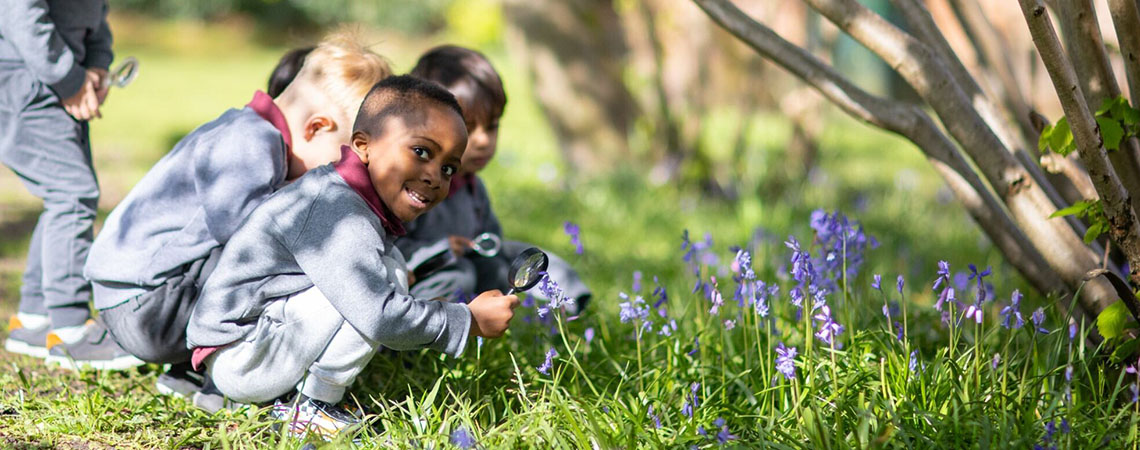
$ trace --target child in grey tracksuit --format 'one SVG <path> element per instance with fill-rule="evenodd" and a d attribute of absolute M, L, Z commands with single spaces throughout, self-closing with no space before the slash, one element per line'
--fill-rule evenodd
<path fill-rule="evenodd" d="M 484 168 L 493 157 L 496 150 L 498 124 L 506 102 L 505 93 L 499 76 L 486 58 L 476 51 L 456 46 L 440 46 L 425 52 L 410 74 L 442 84 L 455 94 L 463 109 L 469 137 L 460 173 L 452 179 L 449 197 L 438 206 L 407 225 L 407 234 L 395 243 L 410 261 L 418 262 L 425 253 L 431 253 L 440 248 L 450 247 L 457 257 L 455 262 L 415 282 L 411 289 L 414 295 L 428 298 L 443 297 L 455 301 L 461 296 L 490 289 L 509 289 L 507 274 L 511 260 L 530 245 L 521 242 L 504 240 L 499 254 L 491 257 L 483 256 L 472 250 L 472 240 L 484 233 L 490 233 L 502 239 L 502 228 L 492 209 L 488 191 L 476 173 Z M 568 262 L 547 251 L 550 260 L 547 271 L 568 298 L 576 301 L 569 311 L 573 314 L 581 310 L 592 295 L 589 289 Z"/>
<path fill-rule="evenodd" d="M 20 0 L 6 3 L 0 18 L 0 160 L 17 175 L 32 194 L 43 199 L 44 207 L 31 237 L 17 315 L 11 321 L 10 334 L 5 345 L 9 350 L 41 357 L 47 356 L 48 329 L 53 330 L 66 348 L 82 340 L 86 333 L 85 323 L 89 318 L 90 286 L 80 273 L 91 243 L 99 193 L 88 135 L 88 120 L 99 116 L 98 108 L 108 92 L 101 85 L 112 59 L 112 36 L 106 20 L 107 6 L 103 0 L 77 1 L 49 0 Z"/>
<path fill-rule="evenodd" d="M 299 394 L 295 422 L 334 432 L 357 420 L 335 405 L 381 344 L 394 349 L 431 348 L 457 357 L 463 351 L 469 336 L 498 337 L 504 332 L 518 298 L 492 291 L 475 298 L 469 305 L 420 299 L 408 294 L 406 264 L 392 240 L 404 232 L 402 224 L 431 208 L 446 195 L 448 178 L 456 171 L 466 143 L 466 131 L 454 97 L 435 84 L 406 76 L 390 77 L 375 86 L 363 102 L 355 124 L 351 147 L 345 145 L 339 162 L 314 169 L 260 205 L 229 240 L 192 313 L 187 332 L 195 366 L 204 363 L 213 385 L 230 398 L 242 402 L 267 402 L 296 389 Z M 278 418 L 286 418 L 281 407 L 273 409 Z"/>
<path fill-rule="evenodd" d="M 364 91 L 391 72 L 383 59 L 346 37 L 334 34 L 322 41 L 310 55 L 311 66 L 302 66 L 296 80 L 275 99 L 258 90 L 244 108 L 227 110 L 220 117 L 193 130 L 152 167 L 108 217 L 92 248 L 84 272 L 93 283 L 95 305 L 115 340 L 133 355 L 151 363 L 176 363 L 169 374 L 158 379 L 159 389 L 187 395 L 196 390 L 197 375 L 186 372 L 191 354 L 186 347 L 185 328 L 194 302 L 216 263 L 222 248 L 254 209 L 277 190 L 309 169 L 336 160 L 340 146 L 350 135 L 348 122 L 359 107 Z"/>

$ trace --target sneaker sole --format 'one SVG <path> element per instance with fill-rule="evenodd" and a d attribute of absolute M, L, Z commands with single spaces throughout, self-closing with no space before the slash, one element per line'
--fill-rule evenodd
<path fill-rule="evenodd" d="M 186 399 L 187 397 L 186 395 L 178 391 L 173 388 L 161 383 L 156 383 L 155 387 L 156 391 L 160 394 L 177 398 Z"/>
<path fill-rule="evenodd" d="M 97 361 L 77 361 L 67 357 L 57 356 L 47 356 L 46 363 L 50 366 L 58 366 L 75 371 L 79 371 L 86 368 L 102 371 L 113 371 L 124 370 L 140 366 L 145 364 L 145 362 L 133 356 L 123 356 L 109 360 Z"/>
<path fill-rule="evenodd" d="M 5 350 L 9 352 L 21 354 L 37 358 L 45 358 L 49 356 L 48 348 L 35 346 L 21 341 L 10 339 L 5 339 Z"/>

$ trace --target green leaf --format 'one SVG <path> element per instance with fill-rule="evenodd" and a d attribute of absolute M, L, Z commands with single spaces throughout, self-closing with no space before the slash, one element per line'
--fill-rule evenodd
<path fill-rule="evenodd" d="M 1121 335 L 1128 325 L 1135 322 L 1125 304 L 1118 300 L 1100 313 L 1096 319 L 1098 331 L 1107 339 L 1112 339 Z"/>
<path fill-rule="evenodd" d="M 1118 117 L 1118 120 L 1120 120 L 1127 126 L 1131 126 L 1135 125 L 1140 122 L 1140 110 L 1130 107 L 1126 107 L 1121 117 Z"/>
<path fill-rule="evenodd" d="M 1099 116 L 1104 115 L 1109 112 L 1123 100 L 1123 95 L 1112 98 L 1106 98 L 1102 103 L 1100 107 L 1096 110 L 1095 115 Z"/>
<path fill-rule="evenodd" d="M 1038 150 L 1042 152 L 1046 152 L 1049 147 L 1049 143 L 1053 132 L 1054 126 L 1051 124 L 1045 126 L 1041 132 L 1039 136 L 1038 145 Z"/>
<path fill-rule="evenodd" d="M 1096 120 L 1099 127 L 1103 143 L 1106 150 L 1118 150 L 1124 136 L 1124 131 L 1120 124 L 1114 119 L 1102 117 L 1097 117 Z"/>
<path fill-rule="evenodd" d="M 1066 118 L 1063 117 L 1055 124 L 1049 139 L 1049 144 L 1053 151 L 1066 157 L 1076 147 L 1073 147 L 1073 138 L 1069 124 Z"/>
<path fill-rule="evenodd" d="M 1082 200 L 1084 201 L 1079 201 L 1068 207 L 1057 211 L 1051 214 L 1048 218 L 1054 218 L 1072 215 L 1076 215 L 1079 217 L 1083 217 L 1085 212 L 1090 208 L 1096 204 L 1099 200 Z"/>
<path fill-rule="evenodd" d="M 1084 236 L 1084 242 L 1087 244 L 1092 242 L 1096 239 L 1102 234 L 1107 231 L 1107 223 L 1102 221 L 1096 221 L 1088 228 Z"/>
<path fill-rule="evenodd" d="M 1129 339 L 1116 347 L 1112 354 L 1111 360 L 1115 363 L 1120 363 L 1131 357 L 1137 349 L 1140 349 L 1140 339 Z"/>

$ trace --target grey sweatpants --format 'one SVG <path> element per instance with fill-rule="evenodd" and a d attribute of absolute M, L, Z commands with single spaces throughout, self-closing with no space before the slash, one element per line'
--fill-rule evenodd
<path fill-rule="evenodd" d="M 487 290 L 496 289 L 506 292 L 510 287 L 508 277 L 509 265 L 503 270 L 488 271 L 487 267 L 504 267 L 500 265 L 492 264 L 481 265 L 482 255 L 459 258 L 457 263 L 431 274 L 411 287 L 410 294 L 418 298 L 431 298 L 444 297 L 456 302 L 459 293 L 476 295 Z M 547 271 L 553 281 L 557 283 L 567 297 L 576 300 L 576 304 L 571 314 L 579 313 L 591 296 L 591 292 L 578 274 L 567 261 L 550 252 L 546 252 L 549 259 Z M 498 257 L 511 261 L 524 250 L 534 246 L 523 242 L 504 240 Z M 548 301 L 535 287 L 528 294 Z"/>
<path fill-rule="evenodd" d="M 74 120 L 64 109 L 57 95 L 19 63 L 0 61 L 0 161 L 14 172 L 32 194 L 42 199 L 44 208 L 32 233 L 21 291 L 19 312 L 49 315 L 54 328 L 83 324 L 89 316 L 90 286 L 81 274 L 93 237 L 93 225 L 100 193 L 93 167 L 86 122 Z"/>
<path fill-rule="evenodd" d="M 379 344 L 365 337 L 349 324 L 315 286 L 307 290 L 285 297 L 270 304 L 260 317 L 254 331 L 244 339 L 224 347 L 206 359 L 207 372 L 217 388 L 230 399 L 247 403 L 267 402 L 287 393 L 294 388 L 308 397 L 335 404 L 341 401 L 345 392 L 379 348 Z"/>
<path fill-rule="evenodd" d="M 100 315 L 115 341 L 125 350 L 144 361 L 163 364 L 190 362 L 191 352 L 187 347 L 186 332 L 191 313 L 203 285 L 216 265 L 221 252 L 221 247 L 217 247 L 206 257 L 185 265 L 182 272 L 168 278 L 164 283 L 113 307 L 100 310 Z"/>

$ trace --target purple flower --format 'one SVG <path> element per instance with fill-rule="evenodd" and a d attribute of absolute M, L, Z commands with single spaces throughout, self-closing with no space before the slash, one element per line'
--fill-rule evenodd
<path fill-rule="evenodd" d="M 880 291 L 881 292 L 882 291 L 881 286 L 882 276 L 879 274 L 874 274 L 873 276 L 873 280 L 871 286 L 875 289 Z"/>
<path fill-rule="evenodd" d="M 547 350 L 545 357 L 545 361 L 541 365 L 537 367 L 537 370 L 544 375 L 549 375 L 549 372 L 552 367 L 553 363 L 553 358 L 558 355 L 557 351 L 552 347 Z"/>
<path fill-rule="evenodd" d="M 459 427 L 450 434 L 450 442 L 457 447 L 463 449 L 469 449 L 475 447 L 476 443 L 473 437 L 465 428 Z"/>
<path fill-rule="evenodd" d="M 659 335 L 668 337 L 673 335 L 671 334 L 677 330 L 676 320 L 670 318 L 669 322 L 662 325 L 658 334 Z"/>
<path fill-rule="evenodd" d="M 728 441 L 737 439 L 738 436 L 731 434 L 728 429 L 727 425 L 723 418 L 718 418 L 714 423 L 715 427 L 720 427 L 720 431 L 716 435 L 719 445 L 725 445 Z"/>
<path fill-rule="evenodd" d="M 1031 320 L 1034 324 L 1037 329 L 1037 331 L 1043 334 L 1048 334 L 1050 331 L 1042 326 L 1045 320 L 1045 314 L 1043 308 L 1039 307 L 1038 309 L 1033 312 L 1031 316 Z"/>
<path fill-rule="evenodd" d="M 802 251 L 799 243 L 794 236 L 789 236 L 788 241 L 785 242 L 785 246 L 793 251 L 791 259 L 792 267 L 792 273 L 793 279 L 803 285 L 809 280 L 813 271 L 813 268 L 809 252 Z"/>
<path fill-rule="evenodd" d="M 700 388 L 700 384 L 697 382 L 693 382 L 690 387 L 690 394 L 686 399 L 682 407 L 682 415 L 692 418 L 695 408 L 699 407 L 699 403 L 698 392 Z"/>
<path fill-rule="evenodd" d="M 735 320 L 731 320 L 727 319 L 722 322 L 726 331 L 731 330 L 735 328 L 736 322 Z"/>
<path fill-rule="evenodd" d="M 658 415 L 654 414 L 654 409 L 653 405 L 649 405 L 647 413 L 647 417 L 653 419 L 655 426 L 657 429 L 661 428 L 661 424 L 660 419 Z"/>
<path fill-rule="evenodd" d="M 620 309 L 619 314 L 620 321 L 623 323 L 641 320 L 642 321 L 646 320 L 649 314 L 649 310 L 642 297 L 638 296 L 630 302 L 628 294 L 623 293 L 619 293 L 619 298 L 628 300 L 619 304 Z"/>
<path fill-rule="evenodd" d="M 938 275 L 933 286 L 933 290 L 937 291 L 943 282 L 949 281 L 950 275 L 949 263 L 943 260 L 938 262 L 938 266 L 939 268 L 937 272 Z"/>
<path fill-rule="evenodd" d="M 944 306 L 945 302 L 956 302 L 955 293 L 955 288 L 947 287 L 940 293 L 939 297 L 934 306 L 934 309 L 938 311 L 942 311 Z"/>
<path fill-rule="evenodd" d="M 1071 322 L 1069 325 L 1069 337 L 1070 341 L 1074 339 L 1076 337 L 1078 330 L 1077 324 L 1075 322 Z"/>
<path fill-rule="evenodd" d="M 1065 380 L 1068 382 L 1072 382 L 1073 368 L 1071 365 L 1067 365 L 1064 374 Z"/>
<path fill-rule="evenodd" d="M 698 354 L 700 349 L 700 345 L 699 338 L 695 336 L 694 340 L 693 349 L 688 352 L 687 353 L 688 356 L 694 357 Z"/>
<path fill-rule="evenodd" d="M 712 306 L 709 311 L 709 314 L 713 315 L 717 315 L 719 312 L 719 310 L 724 304 L 723 296 L 720 293 L 716 286 L 716 282 L 715 277 L 712 277 L 712 288 L 709 293 L 709 299 L 712 304 Z"/>
<path fill-rule="evenodd" d="M 992 359 L 991 364 L 992 369 L 996 370 L 999 365 L 1000 365 L 1001 357 L 999 353 L 995 353 Z"/>
<path fill-rule="evenodd" d="M 754 280 L 756 277 L 752 267 L 752 256 L 746 249 L 738 249 L 732 267 L 735 272 L 739 273 L 742 280 Z"/>
<path fill-rule="evenodd" d="M 785 347 L 783 343 L 778 343 L 776 351 L 778 356 L 775 361 L 777 371 L 785 376 L 785 378 L 789 380 L 795 378 L 795 370 L 794 359 L 797 354 L 797 349 L 794 347 Z"/>
<path fill-rule="evenodd" d="M 882 312 L 885 317 L 889 320 L 890 320 L 891 316 L 890 307 L 886 304 L 884 304 L 882 308 Z"/>
<path fill-rule="evenodd" d="M 564 231 L 570 238 L 572 244 L 576 246 L 575 254 L 583 254 L 584 250 L 581 240 L 579 226 L 567 220 L 564 224 Z"/>
<path fill-rule="evenodd" d="M 1137 383 L 1133 383 L 1130 387 L 1132 394 L 1132 399 L 1129 401 L 1132 403 L 1137 403 L 1140 399 L 1140 386 L 1137 385 Z"/>
<path fill-rule="evenodd" d="M 987 291 L 983 281 L 984 277 L 991 275 L 991 269 L 989 266 L 983 271 L 980 274 L 974 264 L 969 264 L 968 266 L 971 272 L 969 279 L 972 280 L 977 279 L 977 303 L 979 304 L 985 300 Z"/>
<path fill-rule="evenodd" d="M 899 294 L 903 294 L 904 282 L 904 278 L 901 274 L 897 276 L 897 282 L 896 287 Z"/>
<path fill-rule="evenodd" d="M 789 293 L 790 298 L 792 305 L 798 308 L 802 308 L 803 303 L 804 295 L 802 288 L 798 287 L 792 289 Z"/>
<path fill-rule="evenodd" d="M 980 303 L 976 303 L 969 306 L 966 310 L 965 317 L 968 318 L 974 318 L 977 324 L 982 324 L 983 315 L 982 308 Z"/>
<path fill-rule="evenodd" d="M 1019 309 L 1022 298 L 1022 294 L 1017 290 L 1012 292 L 1011 301 L 1011 305 L 1003 308 L 1000 313 L 1003 318 L 1002 326 L 1008 329 L 1019 329 L 1024 325 L 1024 321 Z"/>
<path fill-rule="evenodd" d="M 1067 418 L 1063 418 L 1061 422 L 1061 431 L 1063 434 L 1067 434 L 1071 432 L 1071 429 L 1068 421 Z"/>
<path fill-rule="evenodd" d="M 918 361 L 917 356 L 918 350 L 913 350 L 910 355 L 910 358 L 908 366 L 911 373 L 916 373 L 918 365 Z"/>
<path fill-rule="evenodd" d="M 595 329 L 591 327 L 584 330 L 583 334 L 587 344 L 591 343 L 594 338 L 595 334 Z"/>
<path fill-rule="evenodd" d="M 820 311 L 812 318 L 817 321 L 819 330 L 815 335 L 817 338 L 830 345 L 835 345 L 834 339 L 844 331 L 844 327 L 836 322 L 834 320 L 829 306 L 820 302 L 817 308 Z"/>
<path fill-rule="evenodd" d="M 634 271 L 633 274 L 632 292 L 636 293 L 641 291 L 642 271 Z"/>

